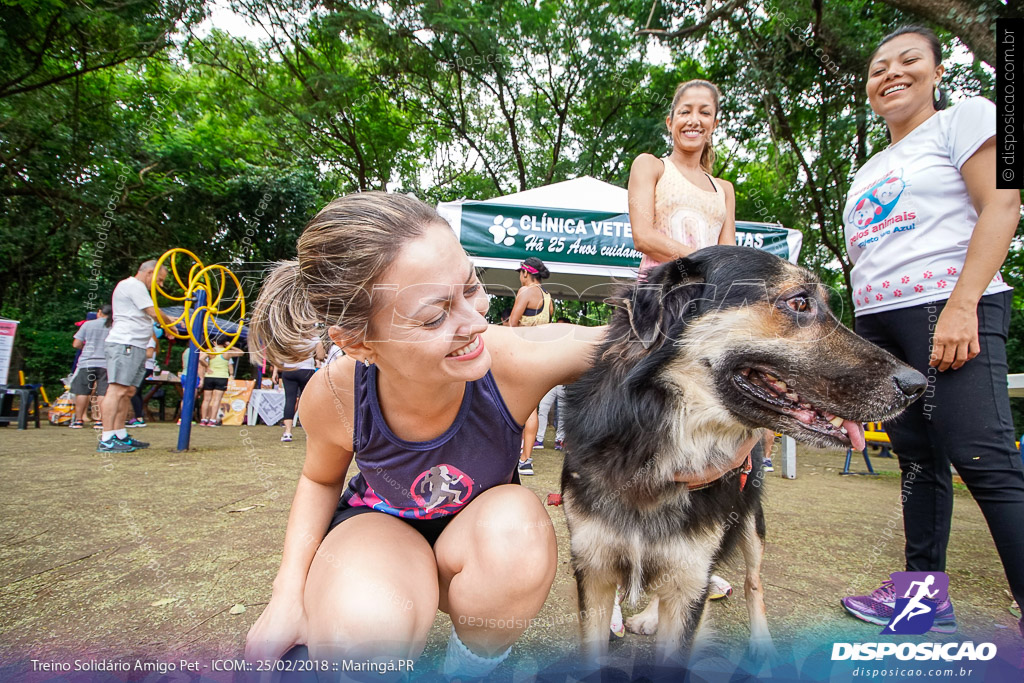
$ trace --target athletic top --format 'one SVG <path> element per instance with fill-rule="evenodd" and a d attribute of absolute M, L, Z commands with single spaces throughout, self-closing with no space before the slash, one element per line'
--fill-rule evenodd
<path fill-rule="evenodd" d="M 962 166 L 996 131 L 996 107 L 990 100 L 976 96 L 933 115 L 898 142 L 875 154 L 856 174 L 844 208 L 845 244 L 852 263 L 851 280 L 856 315 L 878 312 L 947 299 L 957 282 L 978 217 L 961 173 Z M 998 272 L 983 294 L 993 294 L 1011 289 Z"/>
<path fill-rule="evenodd" d="M 706 174 L 715 189 L 706 190 L 693 184 L 678 169 L 670 158 L 663 159 L 664 171 L 655 188 L 655 208 L 653 226 L 656 231 L 692 248 L 699 249 L 717 244 L 727 213 L 724 191 L 710 175 Z M 645 254 L 642 258 L 640 268 L 641 274 L 662 263 Z"/>
<path fill-rule="evenodd" d="M 205 377 L 214 378 L 228 378 L 230 375 L 230 364 L 227 358 L 222 354 L 208 354 L 208 369 Z"/>
<path fill-rule="evenodd" d="M 519 321 L 519 326 L 535 326 L 549 323 L 551 319 L 550 313 L 551 295 L 541 288 L 543 295 L 543 301 L 540 309 L 525 309 Z"/>
<path fill-rule="evenodd" d="M 316 344 L 320 341 L 319 338 L 314 337 L 309 339 L 311 347 L 308 352 L 308 357 L 304 360 L 297 363 L 284 363 L 282 367 L 285 371 L 299 370 L 303 369 L 314 370 L 316 369 L 315 360 Z"/>
<path fill-rule="evenodd" d="M 504 403 L 490 370 L 481 379 L 466 383 L 462 405 L 452 425 L 434 440 L 413 442 L 400 439 L 390 430 L 381 414 L 377 391 L 377 365 L 366 366 L 356 363 L 354 384 L 355 392 L 353 443 L 359 474 L 352 478 L 342 496 L 342 502 L 352 507 L 364 506 L 396 516 L 411 519 L 434 519 L 456 514 L 479 493 L 497 485 L 511 483 L 520 457 L 523 426 L 516 423 Z"/>
<path fill-rule="evenodd" d="M 78 362 L 78 367 L 87 368 L 106 368 L 106 362 L 104 348 L 104 343 L 107 339 L 110 329 L 106 325 L 107 320 L 103 318 L 96 319 L 87 321 L 81 325 L 74 335 L 74 339 L 84 342 Z"/>
<path fill-rule="evenodd" d="M 148 290 L 143 282 L 132 276 L 119 282 L 112 295 L 112 307 L 113 323 L 106 341 L 111 343 L 134 346 L 144 349 L 153 332 L 152 320 L 143 310 L 154 306 Z"/>

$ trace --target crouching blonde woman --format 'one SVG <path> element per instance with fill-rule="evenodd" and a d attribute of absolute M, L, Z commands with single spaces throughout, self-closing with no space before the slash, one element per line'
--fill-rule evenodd
<path fill-rule="evenodd" d="M 572 382 L 590 365 L 593 346 L 605 329 L 562 325 L 514 329 L 486 324 L 487 299 L 472 265 L 449 226 L 428 205 L 407 196 L 368 192 L 335 199 L 312 220 L 299 240 L 297 261 L 279 264 L 263 287 L 250 325 L 256 346 L 275 364 L 297 361 L 319 324 L 346 354 L 312 377 L 300 401 L 307 432 L 307 453 L 288 521 L 282 560 L 269 604 L 247 634 L 246 656 L 255 659 L 278 658 L 295 644 L 307 644 L 312 660 L 362 657 L 416 659 L 440 608 L 453 622 L 443 673 L 464 678 L 485 676 L 509 655 L 511 647 L 545 602 L 556 571 L 556 543 L 550 520 L 537 495 L 517 483 L 523 423 L 551 387 Z M 360 473 L 344 482 L 353 456 Z"/>

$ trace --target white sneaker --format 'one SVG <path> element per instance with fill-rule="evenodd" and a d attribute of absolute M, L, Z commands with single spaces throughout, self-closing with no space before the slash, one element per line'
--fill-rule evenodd
<path fill-rule="evenodd" d="M 723 578 L 717 575 L 712 575 L 709 580 L 709 600 L 718 600 L 730 596 L 733 590 L 731 584 Z"/>
<path fill-rule="evenodd" d="M 621 600 L 621 589 L 617 586 L 615 597 L 610 626 L 611 634 L 619 638 L 624 637 L 625 631 L 625 627 L 620 604 Z"/>

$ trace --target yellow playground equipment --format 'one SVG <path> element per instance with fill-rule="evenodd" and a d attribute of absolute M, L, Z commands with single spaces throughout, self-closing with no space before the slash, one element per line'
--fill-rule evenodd
<path fill-rule="evenodd" d="M 182 291 L 181 295 L 172 294 L 154 277 L 151 286 L 151 295 L 156 309 L 160 311 L 159 299 L 184 303 L 183 312 L 177 317 L 161 324 L 166 334 L 176 339 L 189 340 L 192 351 L 183 379 L 190 387 L 183 386 L 182 416 L 177 451 L 188 450 L 191 427 L 191 417 L 194 406 L 199 353 L 220 354 L 235 346 L 241 338 L 245 313 L 245 298 L 240 282 L 231 270 L 219 264 L 206 266 L 194 253 L 182 248 L 173 248 L 157 259 L 156 273 L 163 267 Z M 238 318 L 234 331 L 225 330 L 218 316 L 237 314 Z M 226 338 L 228 342 L 223 348 L 217 349 L 211 337 L 211 329 L 216 337 Z M 161 312 L 161 319 L 170 318 Z M 186 330 L 181 333 L 179 325 Z"/>

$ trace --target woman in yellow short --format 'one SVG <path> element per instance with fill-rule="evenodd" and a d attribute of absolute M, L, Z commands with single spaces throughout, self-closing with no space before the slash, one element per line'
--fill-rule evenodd
<path fill-rule="evenodd" d="M 241 355 L 241 350 L 235 348 L 225 351 L 225 345 L 223 340 L 217 339 L 212 353 L 203 353 L 200 357 L 201 363 L 205 360 L 208 365 L 208 369 L 203 380 L 202 386 L 204 390 L 200 426 L 216 427 L 220 426 L 218 415 L 222 398 L 227 388 L 227 383 L 231 373 L 230 359 Z"/>

